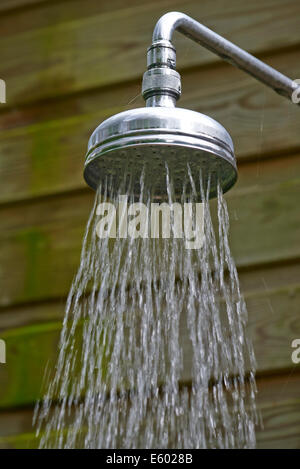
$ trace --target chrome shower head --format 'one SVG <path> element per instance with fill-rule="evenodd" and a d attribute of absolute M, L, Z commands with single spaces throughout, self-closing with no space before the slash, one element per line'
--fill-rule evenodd
<path fill-rule="evenodd" d="M 237 179 L 237 172 L 232 141 L 227 131 L 216 121 L 202 114 L 185 109 L 170 107 L 146 107 L 123 112 L 111 117 L 99 125 L 93 133 L 89 141 L 84 173 L 85 180 L 93 189 L 97 189 L 99 182 L 111 177 L 115 187 L 119 187 L 126 173 L 132 175 L 134 190 L 139 194 L 139 174 L 145 169 L 145 182 L 152 190 L 154 196 L 160 198 L 166 198 L 166 172 L 168 167 L 173 183 L 174 198 L 180 198 L 184 181 L 187 177 L 189 164 L 191 174 L 195 182 L 199 181 L 200 173 L 203 182 L 210 181 L 209 188 L 209 198 L 215 197 L 217 193 L 217 181 L 225 192 L 230 189 Z M 202 199 L 198 193 L 198 200 Z"/>
<path fill-rule="evenodd" d="M 153 34 L 152 43 L 147 55 L 147 69 L 143 78 L 143 94 L 147 107 L 123 112 L 104 121 L 93 133 L 89 141 L 84 173 L 85 180 L 95 190 L 101 181 L 110 176 L 114 185 L 118 186 L 124 180 L 124 174 L 131 174 L 135 180 L 134 193 L 138 193 L 139 173 L 145 168 L 145 181 L 156 196 L 163 198 L 166 194 L 166 165 L 169 169 L 176 197 L 180 196 L 189 165 L 192 178 L 197 182 L 201 173 L 201 180 L 209 189 L 208 198 L 216 197 L 218 182 L 224 192 L 230 189 L 237 179 L 237 172 L 232 141 L 226 130 L 218 123 L 205 115 L 183 109 L 175 108 L 175 104 L 181 93 L 180 75 L 176 70 L 176 51 L 171 41 L 173 33 L 176 30 L 238 67 L 292 101 L 294 94 L 300 95 L 300 87 L 297 82 L 290 79 L 186 15 L 178 12 L 171 12 L 162 16 L 156 24 Z"/>

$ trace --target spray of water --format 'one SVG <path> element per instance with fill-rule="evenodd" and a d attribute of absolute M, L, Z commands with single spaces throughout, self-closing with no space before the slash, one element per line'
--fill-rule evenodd
<path fill-rule="evenodd" d="M 99 187 L 84 236 L 80 265 L 69 294 L 61 335 L 57 365 L 54 375 L 47 383 L 48 388 L 44 399 L 36 406 L 35 419 L 41 448 L 255 448 L 256 409 L 255 404 L 255 362 L 252 346 L 245 334 L 247 315 L 245 303 L 239 289 L 239 281 L 228 243 L 228 212 L 222 192 L 218 190 L 216 224 L 212 220 L 209 203 L 206 197 L 207 189 L 200 180 L 194 181 L 187 166 L 187 184 L 183 183 L 181 202 L 193 202 L 197 194 L 202 193 L 204 216 L 204 234 L 202 247 L 198 249 L 186 249 L 184 239 L 134 239 L 129 237 L 120 239 L 98 238 L 96 231 L 98 219 L 96 209 L 99 203 L 108 200 L 117 205 L 119 195 L 126 193 L 130 203 L 137 199 L 129 181 L 116 191 L 112 182 Z M 141 176 L 139 199 L 149 207 L 152 199 L 151 192 L 144 184 L 144 172 Z M 169 204 L 174 201 L 172 178 L 167 171 L 167 191 Z"/>

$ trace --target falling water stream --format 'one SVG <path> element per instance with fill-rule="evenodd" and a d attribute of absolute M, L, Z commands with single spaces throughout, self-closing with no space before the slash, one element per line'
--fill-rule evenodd
<path fill-rule="evenodd" d="M 245 303 L 240 291 L 236 268 L 230 252 L 228 237 L 229 222 L 226 202 L 220 189 L 215 203 L 217 216 L 213 222 L 204 184 L 193 179 L 187 167 L 187 177 L 191 191 L 183 181 L 181 203 L 194 202 L 197 193 L 202 193 L 203 225 L 203 239 L 199 249 L 187 249 L 184 238 L 156 239 L 150 238 L 100 238 L 97 234 L 97 208 L 100 202 L 109 201 L 117 206 L 120 194 L 127 194 L 129 204 L 139 199 L 150 209 L 152 197 L 144 182 L 147 178 L 142 173 L 138 197 L 129 182 L 117 190 L 111 182 L 99 188 L 88 222 L 83 242 L 80 264 L 69 293 L 60 341 L 58 358 L 54 374 L 46 383 L 47 387 L 45 398 L 36 406 L 35 419 L 41 448 L 255 448 L 256 409 L 255 404 L 255 361 L 252 346 L 245 332 L 247 313 Z M 167 170 L 166 183 L 169 204 L 174 202 L 172 179 Z M 174 235 L 174 216 L 171 228 Z"/>

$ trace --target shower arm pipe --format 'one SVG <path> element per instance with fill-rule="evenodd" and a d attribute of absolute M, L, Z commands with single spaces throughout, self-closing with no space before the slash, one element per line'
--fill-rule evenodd
<path fill-rule="evenodd" d="M 271 88 L 279 94 L 291 100 L 300 93 L 300 88 L 299 84 L 276 70 L 224 38 L 187 15 L 179 12 L 169 12 L 162 16 L 157 22 L 153 32 L 152 45 L 148 50 L 147 60 L 148 70 L 144 73 L 143 88 L 143 94 L 147 106 L 174 106 L 181 93 L 180 75 L 176 71 L 176 51 L 171 41 L 175 30 L 193 40 L 233 65 L 247 73 Z M 292 102 L 298 103 L 298 99 Z"/>

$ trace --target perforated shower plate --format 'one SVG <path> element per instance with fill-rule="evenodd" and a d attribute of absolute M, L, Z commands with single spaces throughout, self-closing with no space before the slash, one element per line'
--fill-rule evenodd
<path fill-rule="evenodd" d="M 187 181 L 188 165 L 197 187 L 200 176 L 204 182 L 210 181 L 210 186 L 209 198 L 215 197 L 217 192 L 217 181 L 219 181 L 224 192 L 230 189 L 237 179 L 237 172 L 232 141 L 227 131 L 217 122 L 207 116 L 196 112 L 178 108 L 148 107 L 122 112 L 108 119 L 99 125 L 93 133 L 88 144 L 88 150 L 85 163 L 84 176 L 87 183 L 96 190 L 100 182 L 110 178 L 117 187 L 124 181 L 124 174 L 131 175 L 134 182 L 134 190 L 139 194 L 139 180 L 140 174 L 144 169 L 146 185 L 150 187 L 156 196 L 164 198 L 166 194 L 166 162 L 172 179 L 175 196 L 180 197 L 182 193 L 183 183 Z M 198 200 L 202 200 L 199 192 Z"/>

